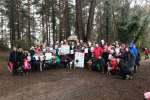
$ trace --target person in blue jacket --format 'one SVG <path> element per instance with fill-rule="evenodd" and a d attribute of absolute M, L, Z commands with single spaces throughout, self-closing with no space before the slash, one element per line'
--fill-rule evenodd
<path fill-rule="evenodd" d="M 136 61 L 138 53 L 136 48 L 134 48 L 134 44 L 132 43 L 131 42 L 129 47 L 131 52 L 133 52 L 135 56 L 135 59 L 134 60 Z M 136 63 L 134 66 L 133 72 L 134 71 L 133 77 L 134 75 L 135 77 L 136 71 Z"/>
<path fill-rule="evenodd" d="M 100 54 L 98 57 L 97 63 L 98 61 L 98 63 L 102 69 L 102 73 L 105 73 L 105 68 L 107 65 L 105 62 L 105 61 Z"/>

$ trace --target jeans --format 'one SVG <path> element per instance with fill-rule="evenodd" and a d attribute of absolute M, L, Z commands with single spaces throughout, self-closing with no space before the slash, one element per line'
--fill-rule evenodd
<path fill-rule="evenodd" d="M 145 59 L 150 57 L 149 56 L 148 54 L 145 54 Z"/>

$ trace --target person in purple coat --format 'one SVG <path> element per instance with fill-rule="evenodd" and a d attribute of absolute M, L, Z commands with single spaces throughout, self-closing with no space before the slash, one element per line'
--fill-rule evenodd
<path fill-rule="evenodd" d="M 69 56 L 65 54 L 65 53 L 64 51 L 61 57 L 61 60 L 62 68 L 66 68 L 67 64 L 71 61 L 73 60 L 69 57 Z"/>
<path fill-rule="evenodd" d="M 125 50 L 122 46 L 118 55 L 118 59 L 119 57 L 123 62 L 125 59 Z"/>

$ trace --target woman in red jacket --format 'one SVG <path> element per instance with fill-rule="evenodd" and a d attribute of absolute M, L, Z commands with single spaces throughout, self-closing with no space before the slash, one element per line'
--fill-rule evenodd
<path fill-rule="evenodd" d="M 115 58 L 113 57 L 111 57 L 110 65 L 112 66 L 110 69 L 111 74 L 112 73 L 116 73 L 117 75 L 118 65 Z"/>
<path fill-rule="evenodd" d="M 147 59 L 148 58 L 149 60 L 149 52 L 147 48 L 145 48 L 145 49 L 145 59 Z"/>

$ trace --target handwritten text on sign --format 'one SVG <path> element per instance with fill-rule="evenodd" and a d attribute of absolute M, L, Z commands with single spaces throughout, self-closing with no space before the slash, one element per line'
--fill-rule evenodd
<path fill-rule="evenodd" d="M 80 62 L 77 63 L 77 67 L 85 68 L 84 67 L 84 53 L 76 52 L 75 53 L 75 61 L 78 60 Z"/>

